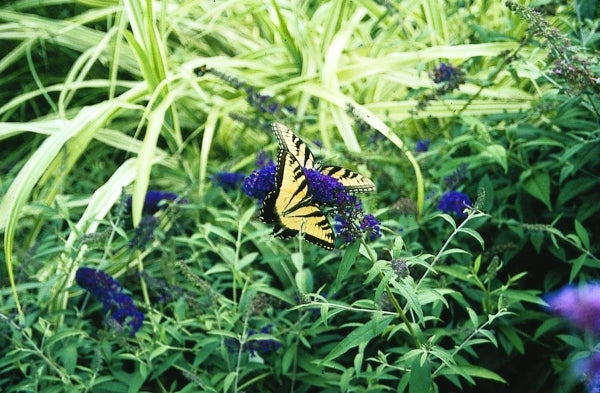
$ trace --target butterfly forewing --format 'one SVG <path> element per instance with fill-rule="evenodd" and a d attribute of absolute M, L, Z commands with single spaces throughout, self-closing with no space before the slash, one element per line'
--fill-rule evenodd
<path fill-rule="evenodd" d="M 259 216 L 265 223 L 275 223 L 274 235 L 284 238 L 294 237 L 302 230 L 306 239 L 311 242 L 329 250 L 333 249 L 334 241 L 334 236 L 332 228 L 324 214 L 320 210 L 317 204 L 313 202 L 309 192 L 306 178 L 299 163 L 293 155 L 288 150 L 280 150 L 276 175 L 276 189 L 267 195 L 263 203 Z"/>
<path fill-rule="evenodd" d="M 294 134 L 292 130 L 283 124 L 274 122 L 272 125 L 272 129 L 277 138 L 279 144 L 280 150 L 287 150 L 296 158 L 302 167 L 310 169 L 313 169 L 315 165 L 315 161 L 314 156 L 306 144 L 298 137 Z"/>
<path fill-rule="evenodd" d="M 340 181 L 347 191 L 352 192 L 370 192 L 376 189 L 375 185 L 371 180 L 364 176 L 346 168 L 335 166 L 325 166 L 321 167 L 315 160 L 314 156 L 308 147 L 299 137 L 295 135 L 291 129 L 280 123 L 275 123 L 272 123 L 272 129 L 277 138 L 279 144 L 280 150 L 286 150 L 294 156 L 301 166 L 305 168 L 318 170 L 325 175 L 332 177 Z"/>

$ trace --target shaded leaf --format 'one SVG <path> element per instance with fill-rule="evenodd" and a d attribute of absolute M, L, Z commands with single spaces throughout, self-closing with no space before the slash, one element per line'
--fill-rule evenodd
<path fill-rule="evenodd" d="M 547 206 L 549 210 L 553 210 L 552 209 L 550 198 L 550 176 L 548 172 L 543 172 L 539 171 L 541 172 L 526 173 L 522 176 L 521 183 L 526 192 L 542 202 Z"/>
<path fill-rule="evenodd" d="M 342 355 L 351 349 L 380 335 L 393 319 L 395 317 L 389 316 L 382 317 L 380 314 L 376 314 L 370 321 L 360 326 L 348 334 L 342 341 L 338 343 L 324 359 L 319 363 L 322 364 L 328 362 Z"/>

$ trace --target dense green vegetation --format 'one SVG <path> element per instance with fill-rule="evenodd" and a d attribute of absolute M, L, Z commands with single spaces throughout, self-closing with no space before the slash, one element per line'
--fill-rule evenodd
<path fill-rule="evenodd" d="M 580 363 L 597 354 L 598 336 L 575 329 L 547 310 L 543 295 L 569 284 L 594 283 L 600 269 L 600 121 L 597 1 L 567 3 L 549 0 L 526 5 L 478 0 L 463 2 L 383 0 L 282 1 L 16 0 L 0 5 L 0 147 L 0 227 L 3 238 L 0 303 L 0 384 L 6 392 L 459 392 L 576 392 L 600 388 L 600 367 Z M 249 196 L 244 178 L 276 161 L 279 147 L 269 125 L 276 121 L 289 126 L 323 162 L 348 168 L 372 179 L 378 191 L 357 194 L 361 215 L 350 237 L 328 207 L 319 206 L 335 229 L 343 229 L 332 252 L 296 236 L 285 240 L 273 236 L 273 226 L 257 219 L 262 202 Z"/>

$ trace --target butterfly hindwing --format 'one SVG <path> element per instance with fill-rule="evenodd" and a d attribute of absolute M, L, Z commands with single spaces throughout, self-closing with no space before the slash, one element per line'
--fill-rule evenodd
<path fill-rule="evenodd" d="M 367 192 L 374 191 L 376 188 L 375 184 L 368 178 L 358 173 L 342 167 L 336 166 L 326 166 L 319 168 L 320 172 L 336 179 L 341 182 L 346 190 L 352 192 Z"/>
<path fill-rule="evenodd" d="M 302 167 L 309 169 L 316 169 L 325 175 L 332 177 L 340 181 L 347 191 L 352 192 L 367 192 L 376 190 L 375 184 L 368 178 L 360 174 L 343 167 L 333 166 L 319 166 L 315 161 L 314 156 L 306 144 L 297 136 L 293 132 L 290 128 L 280 123 L 274 122 L 272 125 L 272 129 L 277 138 L 279 144 L 280 150 L 286 150 L 293 155 Z"/>
<path fill-rule="evenodd" d="M 264 223 L 275 223 L 274 233 L 277 237 L 284 238 L 292 237 L 302 231 L 306 240 L 329 250 L 333 249 L 334 243 L 334 237 L 333 230 L 326 217 L 320 210 L 318 205 L 312 201 L 308 188 L 307 180 L 300 164 L 292 153 L 287 150 L 280 150 L 278 158 L 276 177 L 276 189 L 266 196 L 260 211 L 259 217 Z"/>

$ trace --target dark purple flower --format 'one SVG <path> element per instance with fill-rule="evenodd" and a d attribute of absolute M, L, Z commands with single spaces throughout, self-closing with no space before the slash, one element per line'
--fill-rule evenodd
<path fill-rule="evenodd" d="M 272 164 L 255 171 L 245 179 L 242 188 L 245 194 L 260 201 L 264 199 L 269 192 L 275 189 L 276 183 L 275 175 L 276 173 L 276 168 L 275 164 Z"/>
<path fill-rule="evenodd" d="M 471 202 L 468 196 L 461 192 L 455 191 L 449 191 L 444 193 L 438 204 L 438 210 L 439 210 L 447 214 L 453 214 L 460 218 L 464 218 L 468 215 L 463 211 L 467 208 L 471 206 Z"/>
<path fill-rule="evenodd" d="M 236 172 L 216 172 L 211 178 L 212 183 L 216 186 L 220 187 L 225 191 L 232 191 L 238 188 L 239 186 L 244 180 L 246 176 L 244 173 Z"/>
<path fill-rule="evenodd" d="M 600 352 L 594 351 L 588 358 L 581 359 L 574 363 L 573 368 L 576 375 L 584 381 L 589 393 L 600 393 Z"/>
<path fill-rule="evenodd" d="M 549 310 L 554 313 L 562 317 L 581 329 L 590 331 L 596 333 L 600 333 L 600 284 L 589 284 L 579 287 L 572 285 L 566 286 L 559 290 L 546 295 L 545 300 L 549 305 Z"/>
<path fill-rule="evenodd" d="M 153 214 L 167 205 L 161 201 L 178 201 L 178 203 L 187 203 L 187 200 L 183 199 L 179 199 L 179 196 L 175 193 L 169 192 L 165 192 L 158 190 L 148 190 L 145 198 L 143 210 L 143 214 Z M 125 203 L 127 212 L 131 212 L 132 198 L 131 196 L 128 196 Z"/>
<path fill-rule="evenodd" d="M 444 181 L 448 189 L 454 189 L 458 187 L 463 181 L 467 177 L 468 171 L 468 163 L 462 163 L 458 165 L 452 174 L 443 178 L 443 182 Z"/>
<path fill-rule="evenodd" d="M 307 179 L 309 189 L 314 201 L 319 204 L 335 204 L 337 200 L 345 194 L 346 194 L 344 187 L 338 180 L 329 176 L 323 174 L 317 170 L 304 168 L 304 173 Z"/>
<path fill-rule="evenodd" d="M 268 153 L 264 151 L 261 151 L 256 154 L 256 159 L 255 164 L 258 169 L 263 168 L 263 167 L 275 165 L 274 162 L 271 157 Z"/>
<path fill-rule="evenodd" d="M 141 250 L 145 249 L 148 244 L 154 240 L 154 231 L 158 226 L 159 222 L 158 222 L 157 218 L 151 215 L 143 216 L 140 222 L 136 228 L 134 234 L 130 240 L 129 245 L 131 248 Z"/>
<path fill-rule="evenodd" d="M 254 340 L 248 341 L 245 349 L 249 351 L 251 355 L 255 355 L 257 353 L 263 353 L 263 354 L 275 351 L 276 350 L 281 347 L 281 343 L 275 340 L 271 339 L 263 339 L 259 340 Z M 261 329 L 257 332 L 253 330 L 249 330 L 248 337 L 250 337 L 256 334 L 265 334 L 267 335 L 271 333 L 272 325 L 270 324 Z"/>
<path fill-rule="evenodd" d="M 283 108 L 284 111 L 292 115 L 296 115 L 297 113 L 297 108 L 291 105 L 284 105 Z"/>
<path fill-rule="evenodd" d="M 443 82 L 447 82 L 454 85 L 458 86 L 458 84 L 464 83 L 464 78 L 462 70 L 451 65 L 446 63 L 441 63 L 440 66 L 434 69 L 432 76 L 434 83 L 438 84 Z"/>
<path fill-rule="evenodd" d="M 89 292 L 98 300 L 103 304 L 103 310 L 110 313 L 110 318 L 120 326 L 128 324 L 130 328 L 131 335 L 133 335 L 141 328 L 144 318 L 144 314 L 138 311 L 132 299 L 124 293 L 122 285 L 105 272 L 98 270 L 85 267 L 80 267 L 76 273 L 76 281 L 78 285 Z"/>
<path fill-rule="evenodd" d="M 242 349 L 244 351 L 248 351 L 252 357 L 258 354 L 265 354 L 276 350 L 281 347 L 281 343 L 272 339 L 258 339 L 256 340 L 248 340 Z M 241 343 L 236 338 L 226 338 L 224 342 L 228 352 L 235 353 L 239 351 Z M 251 329 L 248 332 L 248 337 L 258 334 L 263 334 L 268 335 L 271 333 L 272 325 L 270 324 L 257 331 Z"/>
<path fill-rule="evenodd" d="M 431 141 L 427 139 L 423 139 L 425 140 L 419 140 L 416 145 L 415 148 L 415 152 L 419 153 L 428 151 Z"/>
<path fill-rule="evenodd" d="M 104 303 L 103 299 L 110 299 L 114 293 L 119 293 L 123 291 L 123 288 L 120 283 L 116 281 L 109 275 L 103 271 L 85 267 L 80 267 L 76 273 L 76 281 L 79 286 L 87 290 L 95 297 Z"/>
<path fill-rule="evenodd" d="M 371 214 L 364 215 L 361 223 L 360 228 L 363 233 L 368 233 L 370 241 L 372 241 L 382 236 L 380 229 L 380 222 Z"/>
<path fill-rule="evenodd" d="M 368 234 L 370 240 L 374 240 L 381 236 L 380 229 L 380 223 L 373 215 L 364 213 L 361 202 L 353 195 L 344 194 L 338 201 L 338 205 L 332 209 L 335 221 L 334 228 L 336 232 L 340 235 L 344 242 L 348 244 L 353 242 L 364 234 Z"/>

